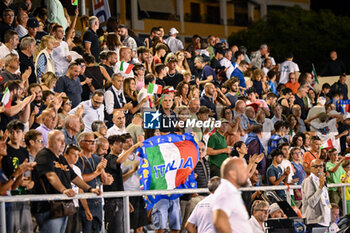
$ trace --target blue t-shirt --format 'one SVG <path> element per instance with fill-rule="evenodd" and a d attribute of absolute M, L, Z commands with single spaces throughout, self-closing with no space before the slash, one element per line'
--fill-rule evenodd
<path fill-rule="evenodd" d="M 72 109 L 76 107 L 81 101 L 82 88 L 81 85 L 80 80 L 79 78 L 73 79 L 69 78 L 65 75 L 61 77 L 60 77 L 57 82 L 55 88 L 55 92 L 60 92 L 58 93 L 64 92 L 68 95 L 67 96 L 72 103 Z"/>
<path fill-rule="evenodd" d="M 246 85 L 243 73 L 239 68 L 235 69 L 231 74 L 231 77 L 229 78 L 236 77 L 238 78 L 240 82 L 239 83 L 239 87 L 247 88 L 246 87 Z"/>
<path fill-rule="evenodd" d="M 213 76 L 213 80 L 216 80 L 216 76 L 215 72 L 209 65 L 205 65 L 202 71 L 201 75 L 201 79 L 202 81 L 207 79 L 207 77 L 212 75 Z"/>
<path fill-rule="evenodd" d="M 269 177 L 275 177 L 277 181 L 281 176 L 282 176 L 283 172 L 281 168 L 279 167 L 275 167 L 272 163 L 267 170 L 266 175 L 266 177 L 268 185 L 274 185 L 270 182 Z M 284 190 L 279 190 L 275 191 L 283 200 L 286 200 L 286 195 Z M 282 181 L 279 185 L 284 185 Z"/>

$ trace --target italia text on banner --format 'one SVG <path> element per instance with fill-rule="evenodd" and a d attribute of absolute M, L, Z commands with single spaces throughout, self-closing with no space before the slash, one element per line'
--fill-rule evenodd
<path fill-rule="evenodd" d="M 194 168 L 196 167 L 199 157 L 198 145 L 194 135 L 186 132 L 184 135 L 179 135 L 173 134 L 157 136 L 145 140 L 142 147 L 137 149 L 138 154 L 141 158 L 138 173 L 139 171 L 141 190 L 166 190 L 177 189 L 196 188 L 197 186 L 194 175 Z M 174 199 L 178 198 L 181 194 L 177 195 L 162 195 L 144 196 L 148 209 L 152 208 L 155 203 L 164 198 Z"/>
<path fill-rule="evenodd" d="M 110 9 L 109 7 L 108 0 L 92 0 L 93 14 L 95 16 L 99 19 L 99 21 L 102 26 L 103 27 L 107 21 L 107 19 L 111 17 Z"/>

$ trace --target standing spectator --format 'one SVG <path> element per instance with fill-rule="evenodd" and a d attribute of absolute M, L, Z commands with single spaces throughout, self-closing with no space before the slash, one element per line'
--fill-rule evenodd
<path fill-rule="evenodd" d="M 20 39 L 23 39 L 27 37 L 31 37 L 36 40 L 36 45 L 39 45 L 41 42 L 41 37 L 39 36 L 38 29 L 40 27 L 39 22 L 36 18 L 29 18 L 27 22 L 27 27 L 28 33 Z"/>
<path fill-rule="evenodd" d="M 94 56 L 97 63 L 98 62 L 99 62 L 100 47 L 100 43 L 98 37 L 96 33 L 99 28 L 99 21 L 97 17 L 95 16 L 91 16 L 89 19 L 89 26 L 88 30 L 84 33 L 83 38 L 83 42 L 86 52 Z"/>
<path fill-rule="evenodd" d="M 77 114 L 77 110 L 78 111 L 78 115 L 80 114 L 79 112 L 82 111 L 82 119 L 84 123 L 85 129 L 84 127 L 84 131 L 89 132 L 91 132 L 91 125 L 95 120 L 99 120 L 104 121 L 104 106 L 103 101 L 104 97 L 103 92 L 99 91 L 95 91 L 92 96 L 90 100 L 85 101 L 81 103 L 75 108 L 70 111 L 69 114 Z"/>
<path fill-rule="evenodd" d="M 259 155 L 263 153 L 264 153 L 264 148 L 262 142 L 261 143 L 263 126 L 259 124 L 252 126 L 245 143 L 248 149 L 247 153 L 245 157 L 245 158 L 248 162 L 250 158 L 251 157 L 256 154 Z M 266 158 L 264 157 L 261 162 L 257 165 L 257 169 L 258 169 L 260 174 L 265 174 L 266 168 Z"/>
<path fill-rule="evenodd" d="M 64 124 L 64 128 L 60 131 L 64 134 L 65 138 L 65 144 L 68 145 L 77 145 L 77 141 L 76 138 L 81 129 L 81 125 L 79 117 L 75 115 L 68 115 L 65 119 Z"/>
<path fill-rule="evenodd" d="M 284 185 L 284 182 L 288 183 L 287 182 L 288 177 L 291 171 L 289 166 L 286 168 L 284 172 L 282 170 L 280 166 L 282 162 L 283 158 L 283 154 L 281 150 L 277 149 L 276 149 L 271 152 L 272 162 L 272 164 L 268 168 L 266 172 L 266 177 L 268 186 L 269 185 Z M 281 199 L 286 200 L 286 194 L 284 190 L 279 190 L 275 192 L 280 196 L 278 197 L 283 198 Z"/>
<path fill-rule="evenodd" d="M 320 150 L 322 143 L 321 139 L 317 136 L 313 136 L 311 139 L 311 144 L 310 142 L 311 149 L 304 153 L 303 157 L 302 164 L 306 173 L 309 175 L 311 171 L 310 169 L 311 161 L 315 159 L 319 159 L 320 155 Z"/>
<path fill-rule="evenodd" d="M 231 74 L 230 78 L 235 77 L 237 77 L 238 78 L 240 83 L 239 84 L 240 89 L 244 91 L 245 90 L 247 86 L 246 87 L 246 82 L 244 76 L 244 72 L 246 72 L 248 68 L 248 63 L 244 61 L 241 61 L 241 62 L 237 68 Z"/>
<path fill-rule="evenodd" d="M 11 53 L 7 55 L 6 56 L 4 60 L 5 64 L 5 70 L 0 73 L 0 75 L 2 78 L 1 82 L 0 83 L 1 87 L 1 91 L 4 91 L 5 89 L 5 85 L 8 81 L 12 80 L 16 80 L 20 81 L 22 79 L 21 78 L 17 73 L 18 68 L 19 70 L 19 59 L 17 55 Z M 30 74 L 31 70 L 29 68 L 28 72 L 22 75 L 25 80 L 27 80 Z"/>
<path fill-rule="evenodd" d="M 13 24 L 14 22 L 15 17 L 15 13 L 12 9 L 8 8 L 6 8 L 2 13 L 2 20 L 0 23 L 0 38 L 1 42 L 5 42 L 4 39 L 4 35 L 5 35 L 7 31 L 15 29 Z"/>
<path fill-rule="evenodd" d="M 126 71 L 128 71 L 130 66 L 130 68 L 134 67 L 130 64 L 128 64 L 128 68 L 124 68 L 127 67 L 124 65 L 128 63 L 132 60 L 132 51 L 130 47 L 124 46 L 120 48 L 120 56 L 119 60 L 115 65 L 113 69 L 114 69 L 114 73 L 123 73 L 123 74 L 125 78 L 134 77 L 134 72 L 131 70 L 127 75 Z"/>
<path fill-rule="evenodd" d="M 41 122 L 42 122 L 38 128 L 36 128 L 36 130 L 42 133 L 44 144 L 46 147 L 48 144 L 48 136 L 49 132 L 53 130 L 56 126 L 57 122 L 57 116 L 56 112 L 52 109 L 45 109 L 42 113 L 40 117 L 41 117 Z"/>
<path fill-rule="evenodd" d="M 336 149 L 332 148 L 328 150 L 328 156 L 329 160 L 326 164 L 326 168 L 327 172 L 331 175 L 327 178 L 327 183 L 330 184 L 337 184 L 341 183 L 341 177 L 345 172 L 342 166 L 342 164 L 345 159 L 345 157 L 338 159 L 338 153 Z M 329 198 L 330 198 L 330 202 L 339 205 L 341 204 L 341 194 L 338 190 L 338 188 L 328 188 Z"/>
<path fill-rule="evenodd" d="M 40 45 L 38 50 L 39 52 L 37 55 L 35 62 L 35 73 L 37 77 L 37 78 L 41 78 L 44 74 L 48 72 L 52 72 L 55 73 L 55 65 L 54 61 L 52 57 L 52 53 L 53 49 L 57 46 L 56 39 L 52 36 L 47 35 L 47 36 L 42 37 L 42 41 Z"/>
<path fill-rule="evenodd" d="M 341 94 L 343 96 L 343 100 L 348 100 L 348 87 L 346 83 L 346 75 L 342 74 L 343 75 L 340 75 L 338 82 L 334 83 L 331 87 L 331 88 L 330 92 L 333 97 L 336 94 Z"/>
<path fill-rule="evenodd" d="M 72 63 L 70 64 L 69 64 L 67 73 L 63 76 L 60 77 L 57 82 L 55 88 L 55 92 L 60 93 L 65 92 L 67 96 L 72 103 L 72 108 L 75 108 L 80 102 L 81 104 L 81 99 L 82 89 L 79 77 L 81 66 L 76 63 Z"/>
<path fill-rule="evenodd" d="M 155 106 L 154 105 L 153 95 L 150 93 L 148 93 L 148 88 L 149 84 L 155 84 L 155 78 L 153 74 L 147 74 L 145 77 L 144 83 L 144 87 L 139 91 L 138 95 L 137 100 L 139 104 L 142 103 L 141 106 L 141 111 L 152 109 L 154 109 Z"/>
<path fill-rule="evenodd" d="M 172 107 L 174 102 L 173 99 L 173 97 L 169 94 L 164 94 L 162 99 L 161 108 L 159 112 L 162 115 L 160 116 L 161 122 L 164 124 L 161 124 L 160 131 L 162 135 L 171 134 L 175 133 L 175 122 L 177 121 L 177 117 L 174 111 L 172 111 Z"/>
<path fill-rule="evenodd" d="M 177 28 L 171 28 L 169 31 L 169 37 L 164 41 L 168 46 L 171 52 L 175 54 L 178 50 L 180 50 L 184 49 L 183 42 L 176 38 L 179 32 L 175 29 Z"/>
<path fill-rule="evenodd" d="M 137 57 L 137 44 L 134 38 L 129 35 L 127 26 L 120 24 L 118 27 L 118 34 L 121 38 L 121 41 L 123 45 L 131 49 L 131 58 Z M 130 59 L 129 59 L 128 62 L 132 60 Z M 121 57 L 120 60 L 122 60 Z"/>
<path fill-rule="evenodd" d="M 292 159 L 291 163 L 293 167 L 294 173 L 294 177 L 293 175 L 292 179 L 298 179 L 297 184 L 297 185 L 301 185 L 304 180 L 306 177 L 306 172 L 305 172 L 301 162 L 302 160 L 302 153 L 299 147 L 292 147 L 290 151 L 290 155 Z M 295 189 L 294 192 L 294 196 L 296 203 L 296 204 L 299 208 L 301 203 L 302 198 L 301 189 Z"/>
<path fill-rule="evenodd" d="M 154 51 L 154 64 L 156 65 L 162 63 L 162 58 L 163 60 L 168 50 L 168 48 L 165 44 L 161 43 L 158 43 L 155 47 L 153 53 Z"/>
<path fill-rule="evenodd" d="M 224 52 L 225 52 L 224 56 L 220 61 L 221 66 L 224 66 L 226 69 L 226 76 L 228 79 L 230 78 L 232 73 L 234 69 L 234 68 L 231 61 L 232 57 L 232 51 L 229 49 L 225 49 Z"/>
<path fill-rule="evenodd" d="M 96 139 L 96 152 L 95 152 L 99 157 L 103 157 L 107 155 L 109 150 L 109 145 L 108 140 L 104 137 L 101 136 Z M 93 136 L 96 138 L 96 135 Z"/>
<path fill-rule="evenodd" d="M 293 96 L 295 97 L 294 104 L 296 104 L 300 106 L 301 108 L 301 119 L 305 120 L 307 116 L 307 112 L 305 107 L 304 98 L 305 98 L 307 94 L 307 90 L 306 88 L 301 86 L 298 90 L 296 94 Z"/>
<path fill-rule="evenodd" d="M 62 193 L 70 197 L 77 195 L 71 188 L 71 181 L 86 192 L 92 192 L 98 194 L 102 193 L 99 189 L 95 189 L 88 185 L 80 178 L 76 174 L 66 161 L 62 154 L 65 146 L 64 140 L 64 136 L 59 130 L 54 130 L 49 133 L 48 140 L 48 146 L 40 151 L 37 155 L 35 161 L 38 163 L 33 172 L 33 179 L 35 183 L 34 194 L 60 194 Z M 61 233 L 65 232 L 68 217 L 54 218 L 50 218 L 50 204 L 46 201 L 41 202 L 33 202 L 33 210 L 40 232 L 44 232 Z"/>
<path fill-rule="evenodd" d="M 126 132 L 130 134 L 132 138 L 134 144 L 135 144 L 139 141 L 142 141 L 137 139 L 141 138 L 140 137 L 144 138 L 144 131 L 142 126 L 143 121 L 143 117 L 141 113 L 135 113 L 137 114 L 133 115 L 133 118 L 131 122 L 126 128 Z"/>
<path fill-rule="evenodd" d="M 227 143 L 225 137 L 225 133 L 227 132 L 228 126 L 228 122 L 225 118 L 221 120 L 221 126 L 215 130 L 217 131 L 209 137 L 207 148 L 207 153 L 209 156 L 210 171 L 210 175 L 211 177 L 218 176 L 220 177 L 220 169 L 224 161 L 232 151 L 232 147 L 227 146 Z"/>
<path fill-rule="evenodd" d="M 294 104 L 296 105 L 293 105 L 292 110 L 292 114 L 296 117 L 299 124 L 299 131 L 295 133 L 302 132 L 306 132 L 307 130 L 306 131 L 306 126 L 304 120 L 301 119 L 301 108 L 298 104 Z"/>
<path fill-rule="evenodd" d="M 55 23 L 62 26 L 64 30 L 69 26 L 69 24 L 65 16 L 63 4 L 58 0 L 49 0 L 47 3 L 47 21 L 50 23 Z"/>
<path fill-rule="evenodd" d="M 261 48 L 253 53 L 252 54 L 250 58 L 252 67 L 255 68 L 261 69 L 262 67 L 264 58 L 268 57 L 268 46 L 265 44 L 263 44 L 259 47 Z"/>
<path fill-rule="evenodd" d="M 35 158 L 37 154 L 44 146 L 43 138 L 42 137 L 42 133 L 36 130 L 30 130 L 24 134 L 24 139 L 29 155 L 29 162 L 34 162 Z"/>
<path fill-rule="evenodd" d="M 341 183 L 350 183 L 350 160 L 346 159 L 348 160 L 345 160 L 343 164 L 342 163 L 343 168 L 345 171 L 346 172 L 341 175 Z M 350 213 L 350 187 L 346 187 L 346 193 L 347 213 Z M 348 156 L 349 155 L 345 156 L 348 157 Z"/>
<path fill-rule="evenodd" d="M 52 52 L 52 56 L 55 64 L 55 74 L 59 77 L 60 77 L 66 74 L 68 69 L 69 64 L 72 60 L 72 58 L 69 54 L 69 50 L 67 42 L 63 41 L 64 37 L 64 30 L 62 26 L 60 25 L 55 25 L 52 30 L 52 33 L 59 44 Z"/>
<path fill-rule="evenodd" d="M 215 232 L 215 229 L 212 220 L 212 210 L 214 194 L 216 190 L 219 186 L 221 182 L 219 177 L 215 176 L 216 177 L 211 178 L 207 185 L 210 193 L 211 194 L 198 203 L 190 216 L 188 220 L 185 224 L 185 227 L 189 233 L 206 232 Z"/>
<path fill-rule="evenodd" d="M 125 115 L 123 111 L 122 110 L 118 110 L 114 112 L 113 117 L 113 121 L 114 125 L 108 129 L 106 137 L 108 138 L 109 136 L 116 135 L 121 135 L 126 133 L 125 124 Z"/>
<path fill-rule="evenodd" d="M 18 24 L 15 30 L 18 34 L 19 38 L 20 39 L 26 35 L 28 34 L 28 30 L 26 29 L 27 25 L 27 22 L 29 18 L 27 13 L 24 11 L 20 11 L 17 17 Z"/>
<path fill-rule="evenodd" d="M 291 54 L 287 54 L 286 59 L 287 60 L 280 64 L 279 68 L 280 76 L 279 80 L 279 84 L 285 84 L 288 82 L 288 78 L 290 73 L 294 73 L 296 75 L 296 79 L 299 78 L 300 72 L 299 73 L 299 68 L 297 64 L 293 62 L 293 54 L 289 53 Z"/>
<path fill-rule="evenodd" d="M 127 78 L 129 79 L 125 79 L 123 83 L 123 92 L 127 103 L 131 103 L 131 106 L 129 110 L 127 111 L 126 116 L 126 121 L 127 125 L 130 124 L 131 121 L 135 113 L 141 112 L 140 111 L 140 109 L 143 104 L 147 102 L 148 98 L 145 97 L 140 103 L 137 101 L 137 97 L 136 82 L 134 78 Z"/>
<path fill-rule="evenodd" d="M 300 86 L 300 85 L 297 80 L 296 77 L 295 73 L 289 73 L 289 79 L 287 83 L 286 82 L 285 87 L 291 89 L 293 94 L 296 94 Z"/>
<path fill-rule="evenodd" d="M 89 91 L 94 91 L 98 90 L 104 92 L 105 87 L 109 86 L 111 82 L 111 78 L 106 70 L 102 65 L 96 64 L 96 61 L 94 56 L 89 54 L 84 54 L 84 59 L 86 63 L 86 67 L 85 69 L 84 76 L 86 76 L 85 82 L 88 86 L 89 87 Z M 89 81 L 88 78 L 92 79 L 90 84 L 90 79 Z"/>
<path fill-rule="evenodd" d="M 95 138 L 104 137 L 106 137 L 108 127 L 107 129 L 107 127 L 103 121 L 101 121 L 97 120 L 97 121 L 92 122 L 91 127 L 92 131 L 94 134 Z"/>
<path fill-rule="evenodd" d="M 20 71 L 23 75 L 27 69 L 28 71 L 29 67 L 31 71 L 32 71 L 28 79 L 29 84 L 35 83 L 39 83 L 39 82 L 34 71 L 35 69 L 33 59 L 33 57 L 36 51 L 36 40 L 30 37 L 26 37 L 21 41 L 20 46 L 19 55 L 20 67 Z"/>
<path fill-rule="evenodd" d="M 272 135 L 268 142 L 268 154 L 269 154 L 275 149 L 277 149 L 280 144 L 288 141 L 285 137 L 287 130 L 286 123 L 283 121 L 278 121 L 274 124 L 275 134 Z"/>
<path fill-rule="evenodd" d="M 114 73 L 114 72 L 113 68 L 116 63 L 117 63 L 119 59 L 118 60 L 119 55 L 114 51 L 108 51 L 106 57 L 106 62 L 107 63 L 103 64 L 103 66 L 106 70 L 110 77 L 112 77 Z"/>
<path fill-rule="evenodd" d="M 217 232 L 224 232 L 229 229 L 233 232 L 239 232 L 252 233 L 253 231 L 249 222 L 249 216 L 241 196 L 241 192 L 239 190 L 240 187 L 244 187 L 248 185 L 248 168 L 244 160 L 240 158 L 229 158 L 224 161 L 223 166 L 221 170 L 222 176 L 221 183 L 217 190 L 214 193 L 212 213 L 213 215 L 213 223 L 215 228 Z"/>
<path fill-rule="evenodd" d="M 312 228 L 319 227 L 328 227 L 331 221 L 331 206 L 326 185 L 325 187 L 326 179 L 325 175 L 323 171 L 324 168 L 323 161 L 319 159 L 315 159 L 310 163 L 311 171 L 310 176 L 303 181 L 302 186 L 302 198 L 303 196 L 302 205 L 302 209 L 303 217 L 306 218 L 307 229 L 308 233 L 312 231 Z"/>
<path fill-rule="evenodd" d="M 177 60 L 175 56 L 169 58 L 166 64 L 168 68 L 168 70 L 167 74 L 163 79 L 165 83 L 167 86 L 171 86 L 175 89 L 180 82 L 183 81 L 183 75 L 177 72 L 176 68 L 177 62 Z"/>
<path fill-rule="evenodd" d="M 93 153 L 96 151 L 96 147 L 93 133 L 83 132 L 77 139 L 78 143 L 81 149 L 81 153 L 79 157 L 78 162 L 75 164 L 81 171 L 83 179 L 86 183 L 92 187 L 96 187 L 97 190 L 102 190 L 101 181 L 103 181 L 107 184 L 111 184 L 114 179 L 107 175 L 104 170 L 107 164 L 107 160 L 96 155 Z M 80 215 L 82 218 L 82 231 L 87 233 L 96 232 L 100 232 L 102 225 L 102 199 L 98 198 L 93 199 L 87 199 L 88 206 L 93 218 L 90 222 L 86 217 L 84 209 L 80 209 Z"/>
<path fill-rule="evenodd" d="M 337 52 L 333 50 L 333 51 L 330 52 L 330 59 L 325 65 L 320 73 L 320 76 L 335 76 L 342 75 L 346 73 L 346 69 L 344 64 L 338 57 Z"/>
<path fill-rule="evenodd" d="M 249 221 L 253 229 L 254 233 L 263 233 L 265 232 L 265 228 L 264 223 L 265 222 L 268 220 L 268 214 L 269 206 L 268 202 L 264 201 L 257 200 L 252 203 L 251 211 L 252 215 Z"/>

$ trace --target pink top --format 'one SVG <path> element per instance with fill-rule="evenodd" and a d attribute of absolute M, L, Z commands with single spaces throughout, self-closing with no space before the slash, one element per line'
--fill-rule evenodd
<path fill-rule="evenodd" d="M 136 89 L 138 93 L 144 86 L 144 81 L 142 81 L 144 80 L 140 81 L 136 79 Z"/>

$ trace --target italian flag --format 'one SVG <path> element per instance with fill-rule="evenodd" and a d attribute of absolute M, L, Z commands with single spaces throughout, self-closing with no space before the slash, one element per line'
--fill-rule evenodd
<path fill-rule="evenodd" d="M 316 70 L 314 66 L 314 64 L 312 64 L 312 74 L 313 78 L 318 85 L 319 83 L 319 82 L 317 78 Z"/>
<path fill-rule="evenodd" d="M 9 109 L 11 108 L 11 104 L 10 91 L 9 92 L 8 88 L 6 88 L 3 96 L 1 100 L 2 105 Z"/>
<path fill-rule="evenodd" d="M 128 63 L 123 61 L 121 61 L 120 67 L 120 71 L 125 73 L 126 74 L 130 74 L 130 73 L 132 70 L 134 66 L 134 65 Z"/>
<path fill-rule="evenodd" d="M 155 84 L 151 83 L 150 83 L 148 87 L 147 92 L 150 94 L 161 94 L 162 92 L 162 86 L 160 85 Z"/>
<path fill-rule="evenodd" d="M 72 5 L 78 6 L 78 0 L 72 0 L 71 3 L 72 1 Z"/>
<path fill-rule="evenodd" d="M 321 149 L 327 149 L 327 150 L 334 147 L 332 141 L 332 139 L 329 139 L 321 145 Z"/>

